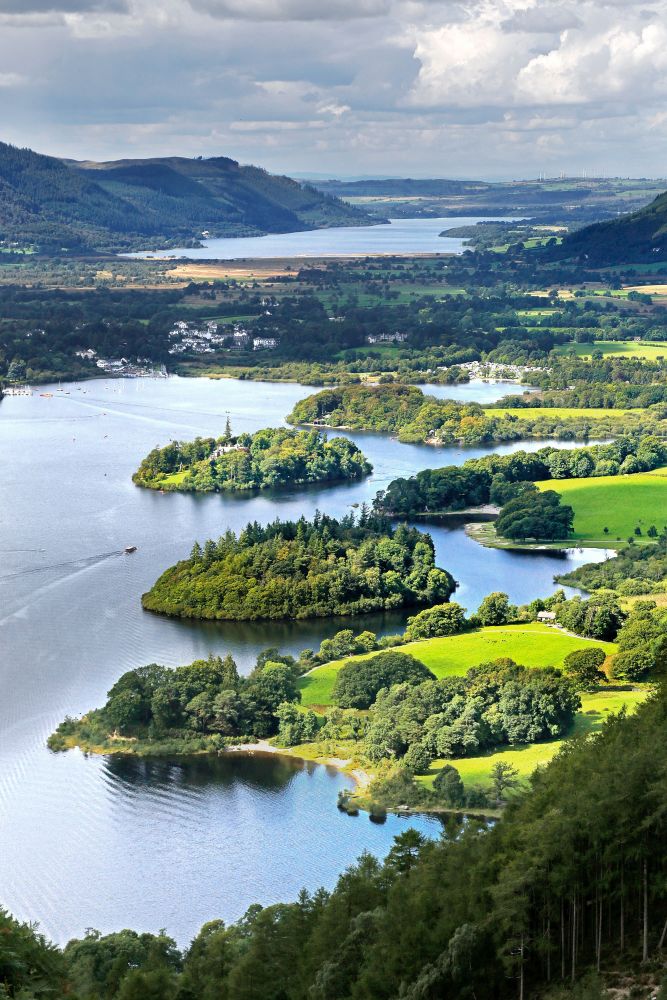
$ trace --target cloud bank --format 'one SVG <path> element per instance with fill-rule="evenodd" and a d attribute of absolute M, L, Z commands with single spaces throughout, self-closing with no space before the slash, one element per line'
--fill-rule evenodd
<path fill-rule="evenodd" d="M 574 173 L 583 169 L 621 174 L 661 175 L 667 162 L 667 0 L 225 0 L 42 0 L 0 0 L 0 86 L 6 96 L 3 138 L 64 155 L 103 158 L 132 155 L 229 155 L 282 171 L 352 175 L 527 176 L 541 170 Z"/>

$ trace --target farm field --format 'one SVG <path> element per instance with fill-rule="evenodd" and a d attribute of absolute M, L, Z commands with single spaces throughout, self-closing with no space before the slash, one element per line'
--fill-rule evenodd
<path fill-rule="evenodd" d="M 652 296 L 667 297 L 667 283 L 661 283 L 630 286 L 625 286 L 624 291 L 629 292 L 634 291 Z"/>
<path fill-rule="evenodd" d="M 519 419 L 534 419 L 542 415 L 555 418 L 581 418 L 600 419 L 629 414 L 634 414 L 642 412 L 639 408 L 631 409 L 589 408 L 545 407 L 538 407 L 504 408 L 491 407 L 485 409 L 485 413 L 491 417 L 515 416 Z"/>
<path fill-rule="evenodd" d="M 593 343 L 569 343 L 556 348 L 557 353 L 566 354 L 573 352 L 580 357 L 589 357 L 593 351 L 599 352 L 604 356 L 621 356 L 636 357 L 646 360 L 654 361 L 658 358 L 667 358 L 667 343 L 626 341 L 597 341 Z"/>
<path fill-rule="evenodd" d="M 440 760 L 434 761 L 428 774 L 415 778 L 418 782 L 430 788 L 438 772 L 447 764 L 452 764 L 459 772 L 465 785 L 490 786 L 490 772 L 495 764 L 502 761 L 516 768 L 521 778 L 526 779 L 540 766 L 549 762 L 564 744 L 565 740 L 553 740 L 530 745 L 513 747 L 485 755 L 455 760 Z M 624 706 L 630 711 L 634 711 L 647 696 L 648 690 L 615 690 L 582 695 L 582 707 L 576 717 L 572 736 L 589 735 L 598 732 L 611 714 L 619 712 Z"/>
<path fill-rule="evenodd" d="M 660 532 L 667 522 L 667 468 L 663 467 L 647 473 L 566 480 L 555 480 L 543 481 L 536 484 L 540 490 L 553 490 L 561 495 L 564 502 L 572 506 L 574 513 L 574 539 L 599 541 L 603 544 L 633 536 L 637 527 L 641 528 L 642 536 L 646 536 L 648 530 L 653 524 Z"/>
<path fill-rule="evenodd" d="M 438 678 L 465 674 L 470 667 L 502 657 L 508 657 L 525 666 L 539 668 L 551 665 L 560 666 L 568 653 L 591 644 L 603 648 L 608 655 L 614 653 L 616 648 L 613 644 L 568 635 L 549 626 L 536 623 L 484 628 L 454 636 L 416 641 L 400 647 L 400 651 L 413 655 L 428 667 Z M 333 661 L 317 668 L 301 678 L 300 685 L 303 705 L 329 705 L 337 673 L 343 664 L 351 658 Z M 352 659 L 362 659 L 374 654 L 365 654 Z"/>

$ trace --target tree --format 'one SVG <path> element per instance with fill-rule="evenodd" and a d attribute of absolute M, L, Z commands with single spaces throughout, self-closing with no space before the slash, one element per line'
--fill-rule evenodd
<path fill-rule="evenodd" d="M 464 805 L 466 798 L 464 784 L 457 769 L 453 766 L 448 764 L 443 767 L 437 774 L 433 783 L 433 788 L 437 792 L 438 796 L 446 805 L 457 808 Z"/>
<path fill-rule="evenodd" d="M 495 763 L 491 770 L 491 775 L 492 786 L 495 797 L 499 802 L 503 802 L 506 796 L 506 792 L 511 790 L 516 787 L 518 783 L 519 773 L 515 767 L 507 762 L 501 760 Z"/>
<path fill-rule="evenodd" d="M 497 626 L 507 624 L 511 619 L 511 610 L 508 595 L 501 592 L 493 592 L 483 599 L 477 612 L 477 617 L 483 626 Z"/>
<path fill-rule="evenodd" d="M 641 646 L 626 651 L 620 652 L 613 658 L 612 669 L 614 678 L 623 679 L 631 681 L 640 681 L 645 679 L 655 667 L 655 655 L 649 646 Z"/>
<path fill-rule="evenodd" d="M 422 775 L 427 773 L 430 767 L 432 760 L 432 756 L 427 747 L 422 743 L 415 743 L 410 746 L 403 758 L 403 763 L 413 774 Z"/>
<path fill-rule="evenodd" d="M 286 702 L 278 706 L 276 714 L 279 723 L 278 740 L 286 746 L 292 746 L 311 741 L 316 737 L 318 729 L 317 717 L 313 711 L 304 712 L 299 710 L 294 703 Z"/>
<path fill-rule="evenodd" d="M 241 694 L 245 713 L 251 718 L 254 734 L 261 737 L 272 735 L 277 729 L 276 711 L 281 703 L 300 701 L 300 693 L 293 668 L 283 663 L 267 662 L 262 669 L 253 671 L 243 688 Z"/>
<path fill-rule="evenodd" d="M 333 702 L 343 708 L 366 709 L 370 707 L 380 690 L 400 683 L 417 684 L 428 679 L 434 679 L 432 672 L 413 656 L 399 652 L 383 652 L 365 659 L 351 660 L 344 664 L 338 672 L 332 695 Z"/>
<path fill-rule="evenodd" d="M 598 647 L 592 647 L 573 651 L 564 658 L 564 667 L 568 675 L 572 678 L 577 690 L 589 692 L 595 691 L 600 684 L 605 682 L 606 678 L 604 674 L 600 669 L 606 658 L 605 651 Z"/>
<path fill-rule="evenodd" d="M 387 857 L 387 867 L 401 874 L 406 874 L 414 867 L 421 851 L 426 842 L 426 838 L 416 830 L 411 828 L 395 837 L 394 844 Z"/>
<path fill-rule="evenodd" d="M 131 732 L 142 720 L 142 714 L 143 702 L 140 694 L 135 691 L 125 690 L 117 693 L 106 705 L 104 714 L 110 726 L 122 733 Z"/>
<path fill-rule="evenodd" d="M 415 616 L 408 618 L 405 637 L 407 641 L 458 634 L 466 628 L 465 609 L 453 602 L 426 609 Z"/>

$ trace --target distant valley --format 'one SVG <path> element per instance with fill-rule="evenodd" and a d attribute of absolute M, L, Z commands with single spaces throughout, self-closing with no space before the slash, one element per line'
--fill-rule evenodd
<path fill-rule="evenodd" d="M 38 249 L 46 253 L 112 251 L 195 244 L 205 236 L 250 236 L 338 226 L 367 225 L 376 220 L 365 211 L 290 178 L 271 174 L 256 166 L 243 166 L 226 156 L 207 159 L 178 157 L 113 161 L 108 163 L 66 161 L 0 143 L 0 239 L 4 249 Z"/>

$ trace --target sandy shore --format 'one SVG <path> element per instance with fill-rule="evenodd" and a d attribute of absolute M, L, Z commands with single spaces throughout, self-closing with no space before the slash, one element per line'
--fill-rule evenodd
<path fill-rule="evenodd" d="M 373 779 L 372 775 L 360 768 L 350 768 L 352 760 L 333 757 L 303 757 L 288 748 L 280 748 L 276 747 L 266 740 L 259 740 L 255 743 L 236 744 L 225 748 L 222 753 L 242 753 L 246 754 L 261 753 L 275 754 L 302 760 L 306 760 L 322 765 L 334 767 L 352 778 L 360 790 L 365 790 L 369 787 Z"/>

